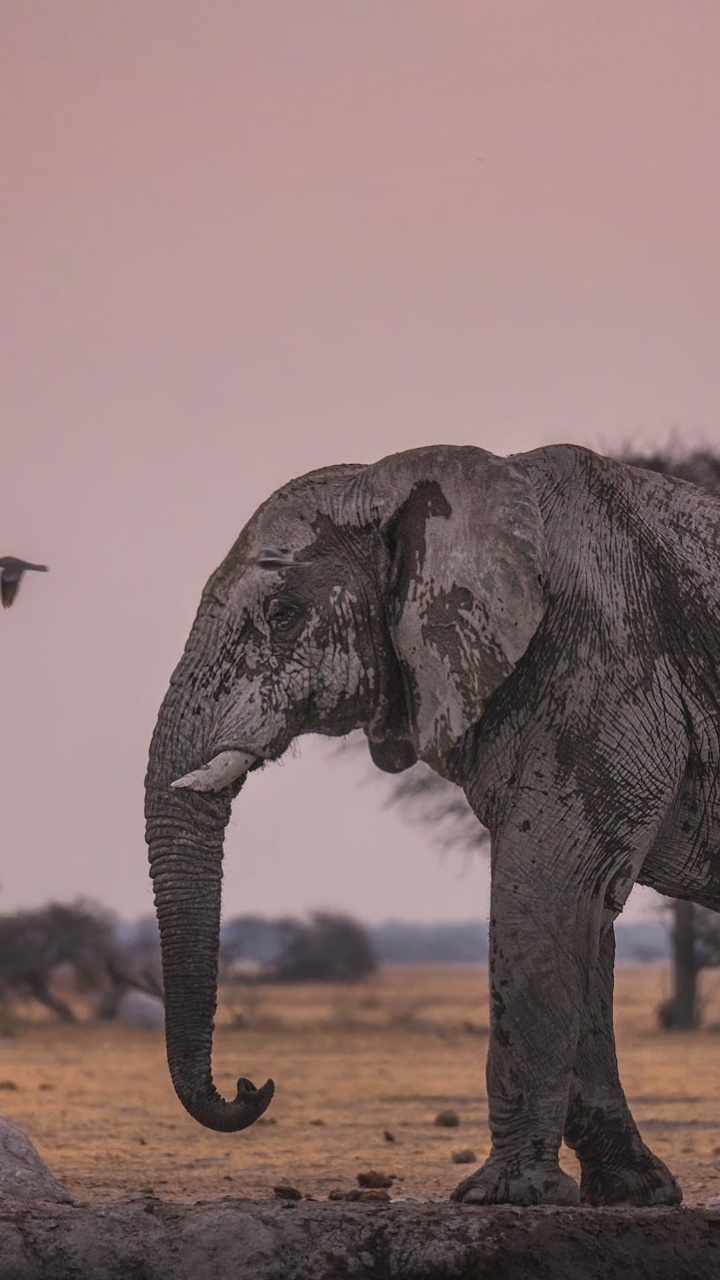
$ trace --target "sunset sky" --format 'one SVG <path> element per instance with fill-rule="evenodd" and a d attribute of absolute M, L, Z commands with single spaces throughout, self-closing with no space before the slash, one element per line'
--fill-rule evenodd
<path fill-rule="evenodd" d="M 325 463 L 365 461 L 429 442 L 473 443 L 503 453 L 570 439 L 606 452 L 678 442 L 720 446 L 720 4 L 712 0 L 129 0 L 0 0 L 0 468 L 0 551 L 50 563 L 51 574 L 26 578 L 14 608 L 0 616 L 2 839 L 0 910 L 86 894 L 131 917 L 152 910 L 141 809 L 147 747 L 159 702 L 190 625 L 203 583 L 260 500 L 291 477 Z M 440 856 L 431 836 L 384 808 L 388 786 L 359 757 L 312 739 L 295 758 L 251 778 L 235 810 L 227 844 L 225 910 L 279 914 L 319 906 L 351 909 L 364 918 L 465 918 L 486 909 L 487 869 L 457 853 Z"/>

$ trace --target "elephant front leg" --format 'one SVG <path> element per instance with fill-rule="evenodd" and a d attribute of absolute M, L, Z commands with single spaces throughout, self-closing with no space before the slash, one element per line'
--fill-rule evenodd
<path fill-rule="evenodd" d="M 571 1076 L 580 1027 L 580 1015 L 593 947 L 597 946 L 598 923 L 593 941 L 592 912 L 554 892 L 516 865 L 494 869 L 490 929 L 491 1034 L 487 1068 L 487 1080 L 492 1149 L 485 1164 L 457 1187 L 452 1198 L 465 1203 L 578 1204 L 581 1193 L 575 1181 L 561 1170 L 557 1159 L 567 1112 Z"/>
<path fill-rule="evenodd" d="M 612 1019 L 613 1000 L 614 932 L 611 924 L 602 939 L 597 966 L 591 982 L 588 1000 L 583 1010 L 577 1049 L 570 1087 L 569 1102 L 564 1134 L 566 1143 L 576 1152 L 581 1166 L 581 1194 L 583 1201 L 595 1205 L 631 1204 L 640 1206 L 678 1204 L 682 1198 L 682 1192 L 666 1166 L 643 1142 L 627 1103 L 618 1074 Z"/>

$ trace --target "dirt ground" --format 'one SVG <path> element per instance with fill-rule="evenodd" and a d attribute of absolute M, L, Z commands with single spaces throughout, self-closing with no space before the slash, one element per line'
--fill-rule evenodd
<path fill-rule="evenodd" d="M 376 1280 L 464 1280 L 500 1276 L 508 1280 L 602 1280 L 617 1273 L 644 1280 L 711 1280 L 720 1270 L 720 1143 L 720 1026 L 720 974 L 708 975 L 705 1031 L 687 1035 L 662 1033 L 655 1026 L 654 1008 L 668 993 L 668 974 L 658 967 L 618 971 L 616 1026 L 624 1085 L 645 1138 L 679 1176 L 689 1208 L 661 1210 L 467 1208 L 446 1203 L 447 1194 L 473 1166 L 452 1163 L 451 1153 L 469 1147 L 479 1163 L 488 1152 L 484 1067 L 487 1044 L 487 976 L 482 970 L 393 968 L 356 987 L 257 988 L 240 985 L 223 992 L 214 1060 L 218 1084 L 228 1094 L 241 1072 L 259 1083 L 272 1073 L 278 1094 L 264 1120 L 237 1136 L 210 1133 L 189 1119 L 173 1096 L 161 1033 L 86 1022 L 63 1028 L 32 1008 L 18 1010 L 13 1034 L 0 1036 L 0 1113 L 22 1125 L 75 1200 L 71 1205 L 0 1203 L 0 1280 L 166 1280 L 197 1280 L 337 1280 L 366 1275 Z M 393 1175 L 389 1203 L 329 1202 L 331 1191 L 350 1191 L 368 1168 Z M 458 1111 L 458 1128 L 440 1128 L 433 1120 L 446 1107 Z M 281 1201 L 272 1192 L 278 1184 L 291 1184 L 305 1199 Z M 564 1151 L 563 1163 L 572 1173 L 575 1159 Z"/>
<path fill-rule="evenodd" d="M 488 1151 L 484 1070 L 487 1041 L 487 978 L 482 970 L 442 967 L 390 969 L 355 987 L 237 988 L 224 992 L 215 1044 L 217 1085 L 229 1094 L 239 1073 L 259 1083 L 272 1074 L 277 1084 L 277 1096 L 263 1121 L 237 1136 L 210 1133 L 189 1118 L 174 1097 L 166 1067 L 162 1033 L 86 1023 L 65 1027 L 28 1012 L 12 1036 L 0 1037 L 0 1113 L 20 1124 L 76 1199 L 93 1202 L 154 1195 L 166 1202 L 192 1203 L 226 1196 L 265 1199 L 283 1182 L 318 1200 L 355 1186 L 358 1173 L 372 1168 L 395 1176 L 391 1196 L 442 1201 L 472 1166 L 453 1164 L 451 1153 L 469 1147 L 480 1162 Z M 667 1034 L 656 1029 L 653 1009 L 667 993 L 667 973 L 657 966 L 618 969 L 616 1024 L 622 1079 L 644 1137 L 680 1179 L 688 1205 L 705 1205 L 720 1194 L 720 1033 Z M 720 975 L 709 975 L 707 1023 L 720 1014 Z M 433 1122 L 439 1110 L 450 1107 L 459 1112 L 459 1128 L 439 1128 Z M 575 1157 L 564 1151 L 563 1164 L 573 1173 Z"/>

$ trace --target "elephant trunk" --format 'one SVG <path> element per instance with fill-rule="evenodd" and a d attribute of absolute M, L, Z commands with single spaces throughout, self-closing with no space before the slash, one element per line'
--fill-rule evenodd
<path fill-rule="evenodd" d="M 168 1066 L 177 1095 L 188 1112 L 203 1126 L 226 1133 L 249 1127 L 267 1108 L 275 1091 L 272 1080 L 258 1089 L 244 1077 L 238 1081 L 236 1098 L 227 1102 L 218 1092 L 212 1078 L 211 1053 L 216 1008 L 222 872 L 223 838 L 230 812 L 230 791 L 214 794 L 188 790 L 170 791 L 170 779 L 178 773 L 171 759 L 177 751 L 163 752 L 162 716 L 154 738 L 146 787 L 147 839 L 161 944 L 166 1013 L 165 1017 Z"/>

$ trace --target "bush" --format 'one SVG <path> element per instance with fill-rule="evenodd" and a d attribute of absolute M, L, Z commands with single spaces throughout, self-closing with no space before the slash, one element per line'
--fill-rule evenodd
<path fill-rule="evenodd" d="M 350 917 L 340 914 L 317 912 L 307 922 L 290 919 L 281 920 L 278 924 L 280 950 L 269 974 L 270 979 L 278 982 L 317 981 L 352 982 L 366 977 L 377 969 L 377 961 L 369 938 L 364 928 Z"/>

